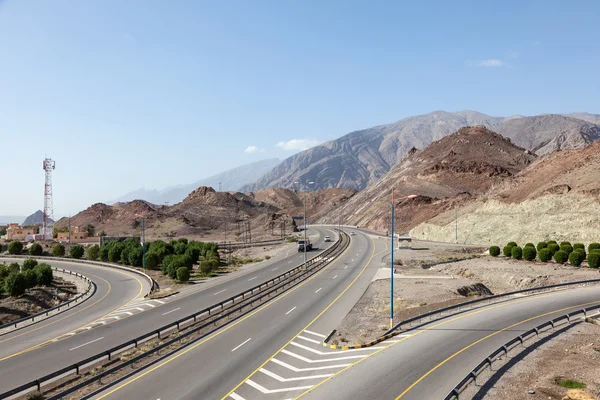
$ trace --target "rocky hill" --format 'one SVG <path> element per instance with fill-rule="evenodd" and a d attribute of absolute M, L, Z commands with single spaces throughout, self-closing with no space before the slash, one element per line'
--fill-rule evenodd
<path fill-rule="evenodd" d="M 600 126 L 575 118 L 557 115 L 544 115 L 533 117 L 514 116 L 510 117 L 493 117 L 474 111 L 451 112 L 437 111 L 428 114 L 406 118 L 397 122 L 350 133 L 338 139 L 331 141 L 294 155 L 286 159 L 263 176 L 253 185 L 244 186 L 243 191 L 252 191 L 275 187 L 293 188 L 293 182 L 310 180 L 314 181 L 317 189 L 336 187 L 363 189 L 379 179 L 401 160 L 412 147 L 423 149 L 432 142 L 452 133 L 465 126 L 482 125 L 513 139 L 514 143 L 541 155 L 557 149 L 579 148 L 598 139 L 600 130 Z M 574 113 L 589 121 L 595 121 L 596 115 L 584 113 Z"/>
<path fill-rule="evenodd" d="M 482 126 L 462 128 L 455 133 L 434 142 L 423 150 L 412 149 L 400 163 L 378 181 L 357 194 L 342 206 L 321 220 L 325 223 L 335 223 L 339 218 L 347 224 L 363 226 L 379 230 L 387 230 L 390 223 L 391 188 L 395 188 L 398 202 L 396 223 L 399 231 L 405 231 L 422 222 L 426 221 L 458 203 L 477 197 L 504 180 L 515 175 L 536 160 L 536 156 L 530 152 L 513 144 L 510 140 Z M 417 198 L 402 200 L 402 196 L 417 195 Z"/>
<path fill-rule="evenodd" d="M 39 210 L 27 217 L 22 224 L 22 226 L 38 225 L 42 225 L 43 223 L 43 218 L 44 214 L 43 211 Z M 54 221 L 50 218 L 49 217 L 49 222 L 53 222 Z"/>

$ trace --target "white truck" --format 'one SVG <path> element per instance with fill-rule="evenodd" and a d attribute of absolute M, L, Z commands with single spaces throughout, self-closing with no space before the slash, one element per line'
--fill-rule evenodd
<path fill-rule="evenodd" d="M 310 241 L 310 239 L 306 239 L 306 242 L 304 239 L 300 239 L 297 243 L 298 247 L 298 252 L 301 252 L 308 251 L 312 250 L 312 244 Z M 306 247 L 306 251 L 305 249 Z"/>

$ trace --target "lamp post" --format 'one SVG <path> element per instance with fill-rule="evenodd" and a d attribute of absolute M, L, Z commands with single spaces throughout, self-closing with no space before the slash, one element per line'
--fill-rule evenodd
<path fill-rule="evenodd" d="M 143 215 L 135 214 L 135 216 L 143 218 L 142 219 L 142 241 L 143 261 L 143 269 L 146 270 L 146 258 L 145 239 L 145 218 Z"/>
<path fill-rule="evenodd" d="M 396 190 L 392 187 L 391 218 L 391 244 L 390 267 L 390 329 L 394 328 L 393 327 L 394 307 L 394 234 L 395 206 L 394 191 Z M 403 196 L 400 200 L 416 198 L 418 196 L 413 194 L 414 195 Z"/>
<path fill-rule="evenodd" d="M 304 267 L 306 271 L 307 265 L 307 257 L 306 253 L 307 249 L 307 229 L 308 227 L 306 211 L 306 196 L 307 192 L 305 189 L 304 194 L 304 199 L 303 203 L 304 209 L 304 214 L 303 218 L 304 222 L 304 246 L 303 257 Z M 315 183 L 312 181 L 310 181 L 306 184 L 311 185 Z M 294 182 L 295 184 L 299 184 L 301 182 Z"/>

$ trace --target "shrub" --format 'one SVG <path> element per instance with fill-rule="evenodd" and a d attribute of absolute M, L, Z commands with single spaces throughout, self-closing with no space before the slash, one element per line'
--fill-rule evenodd
<path fill-rule="evenodd" d="M 65 247 L 64 245 L 59 243 L 59 244 L 54 245 L 53 249 L 52 250 L 52 255 L 56 257 L 63 257 L 65 254 Z"/>
<path fill-rule="evenodd" d="M 82 245 L 72 245 L 69 252 L 71 257 L 75 259 L 79 259 L 84 255 L 85 251 Z"/>
<path fill-rule="evenodd" d="M 200 271 L 206 276 L 210 275 L 213 271 L 215 268 L 215 264 L 211 261 L 205 260 L 200 262 L 199 267 Z"/>
<path fill-rule="evenodd" d="M 36 265 L 34 270 L 37 276 L 37 284 L 43 286 L 47 286 L 51 284 L 53 279 L 53 274 L 50 265 L 43 263 Z"/>
<path fill-rule="evenodd" d="M 554 240 L 551 240 L 547 241 L 547 243 L 548 245 L 552 243 L 555 244 L 559 244 Z"/>
<path fill-rule="evenodd" d="M 542 248 L 539 252 L 538 256 L 541 262 L 547 262 L 551 260 L 553 255 L 549 249 L 547 248 Z"/>
<path fill-rule="evenodd" d="M 41 256 L 43 253 L 43 248 L 39 242 L 34 242 L 31 246 L 29 250 L 29 254 L 33 256 Z"/>
<path fill-rule="evenodd" d="M 88 260 L 94 261 L 98 259 L 100 247 L 98 245 L 94 245 L 90 247 L 89 246 L 87 256 Z"/>
<path fill-rule="evenodd" d="M 156 251 L 152 250 L 146 253 L 146 260 L 147 268 L 152 269 L 158 269 L 158 267 L 161 261 L 159 255 Z"/>
<path fill-rule="evenodd" d="M 494 257 L 497 257 L 500 253 L 500 248 L 497 246 L 491 246 L 489 249 L 489 254 Z"/>
<path fill-rule="evenodd" d="M 108 251 L 108 261 L 115 263 L 119 262 L 121 258 L 121 254 L 125 247 L 123 243 L 118 242 L 110 246 L 110 247 Z"/>
<path fill-rule="evenodd" d="M 37 260 L 32 258 L 27 258 L 23 263 L 22 270 L 25 271 L 31 270 L 35 268 L 38 264 Z"/>
<path fill-rule="evenodd" d="M 163 274 L 167 275 L 173 279 L 177 278 L 177 270 L 182 267 L 186 267 L 186 261 L 184 255 L 179 255 L 175 256 L 172 256 L 168 258 L 166 265 L 163 265 Z"/>
<path fill-rule="evenodd" d="M 512 247 L 516 247 L 517 245 L 517 243 L 513 241 L 514 242 L 510 242 L 506 245 Z"/>
<path fill-rule="evenodd" d="M 140 247 L 136 247 L 131 249 L 130 249 L 128 257 L 129 264 L 133 266 L 139 267 L 143 265 L 143 249 Z"/>
<path fill-rule="evenodd" d="M 200 247 L 196 244 L 195 243 L 193 244 L 188 244 L 185 254 L 190 256 L 193 261 L 196 262 L 199 260 L 200 255 L 201 251 Z"/>
<path fill-rule="evenodd" d="M 188 245 L 188 243 L 189 243 L 187 238 L 179 238 L 178 241 L 186 245 Z"/>
<path fill-rule="evenodd" d="M 584 260 L 584 254 L 579 251 L 574 251 L 569 254 L 568 259 L 569 262 L 572 266 L 579 267 Z"/>
<path fill-rule="evenodd" d="M 575 252 L 581 253 L 584 260 L 587 256 L 586 252 L 584 248 L 575 248 L 574 251 Z"/>
<path fill-rule="evenodd" d="M 523 247 L 534 247 L 535 248 L 534 244 L 532 243 L 528 243 Z"/>
<path fill-rule="evenodd" d="M 576 249 L 584 249 L 585 251 L 585 245 L 582 243 L 574 243 L 572 247 L 573 247 L 574 251 Z"/>
<path fill-rule="evenodd" d="M 11 296 L 19 296 L 25 293 L 26 287 L 26 280 L 24 274 L 20 273 L 12 273 L 7 277 L 5 278 L 4 283 L 4 289 L 7 294 Z"/>
<path fill-rule="evenodd" d="M 173 243 L 174 253 L 178 255 L 184 254 L 186 252 L 187 248 L 187 244 L 180 241 L 176 241 L 178 242 Z"/>
<path fill-rule="evenodd" d="M 593 250 L 600 249 L 600 243 L 594 243 L 596 242 L 592 243 L 588 246 L 588 253 L 591 253 L 592 251 Z"/>
<path fill-rule="evenodd" d="M 5 265 L 0 264 L 0 281 L 4 280 L 9 274 L 10 273 L 8 267 Z"/>
<path fill-rule="evenodd" d="M 23 249 L 23 244 L 19 241 L 15 240 L 11 242 L 10 242 L 8 246 L 8 250 L 10 254 L 16 255 L 21 254 L 21 253 Z"/>
<path fill-rule="evenodd" d="M 549 245 L 545 242 L 540 242 L 538 243 L 536 248 L 538 252 L 542 249 L 549 247 L 547 246 Z"/>
<path fill-rule="evenodd" d="M 503 248 L 503 255 L 507 257 L 511 257 L 512 253 L 512 246 L 508 246 L 508 245 Z"/>
<path fill-rule="evenodd" d="M 563 246 L 569 245 L 567 246 L 571 246 L 571 243 L 567 241 L 562 241 L 560 244 L 561 248 Z"/>
<path fill-rule="evenodd" d="M 547 247 L 550 252 L 551 252 L 552 256 L 559 250 L 560 250 L 560 247 L 555 243 L 548 243 L 548 247 Z"/>
<path fill-rule="evenodd" d="M 179 267 L 176 272 L 177 280 L 181 282 L 188 282 L 190 277 L 189 269 L 184 267 Z"/>
<path fill-rule="evenodd" d="M 37 282 L 37 275 L 35 271 L 33 270 L 28 270 L 23 273 L 23 275 L 25 279 L 26 288 L 32 288 L 36 286 Z"/>
<path fill-rule="evenodd" d="M 573 252 L 573 247 L 569 244 L 561 244 L 560 249 L 561 250 L 568 254 L 571 254 L 569 253 Z"/>
<path fill-rule="evenodd" d="M 108 259 L 109 248 L 105 246 L 101 246 L 103 247 L 100 247 L 98 253 L 98 257 L 100 260 L 105 262 L 109 260 Z"/>
<path fill-rule="evenodd" d="M 20 272 L 21 269 L 19 264 L 17 262 L 13 262 L 8 265 L 8 269 L 9 273 L 16 273 Z"/>
<path fill-rule="evenodd" d="M 596 251 L 593 251 L 588 254 L 587 260 L 588 258 L 588 264 L 590 268 L 599 268 L 600 266 L 600 252 Z"/>
<path fill-rule="evenodd" d="M 130 253 L 132 249 L 132 248 L 127 246 L 122 249 L 120 259 L 121 264 L 126 265 L 130 265 L 129 256 Z"/>
<path fill-rule="evenodd" d="M 531 246 L 526 246 L 523 248 L 522 255 L 525 260 L 531 261 L 535 259 L 537 255 L 537 251 L 536 251 L 535 247 Z"/>
<path fill-rule="evenodd" d="M 556 262 L 559 263 L 564 263 L 566 262 L 568 258 L 568 254 L 564 251 L 562 250 L 560 250 L 556 252 L 553 257 Z"/>
<path fill-rule="evenodd" d="M 511 254 L 512 258 L 519 260 L 522 259 L 523 252 L 522 248 L 518 246 L 515 246 L 511 248 Z"/>

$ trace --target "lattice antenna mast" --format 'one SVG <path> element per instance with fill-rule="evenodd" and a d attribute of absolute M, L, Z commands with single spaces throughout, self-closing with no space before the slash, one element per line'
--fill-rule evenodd
<path fill-rule="evenodd" d="M 43 238 L 48 240 L 52 239 L 53 235 L 52 228 L 52 222 L 54 218 L 53 213 L 53 205 L 52 182 L 52 172 L 55 168 L 55 163 L 52 159 L 47 157 L 43 162 L 43 168 L 45 172 L 44 202 L 44 206 L 43 223 L 42 232 Z"/>

